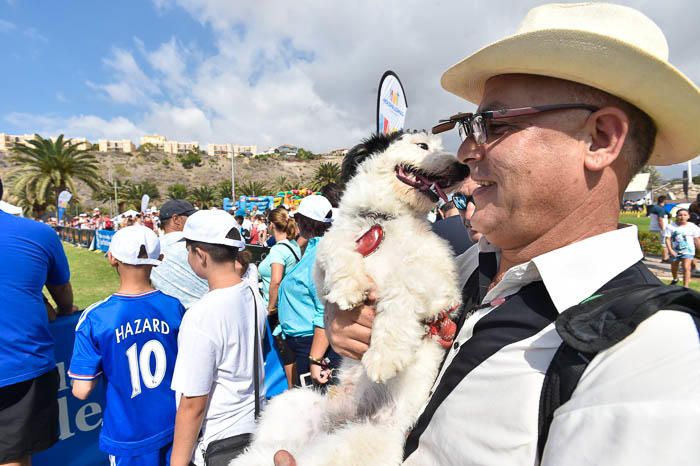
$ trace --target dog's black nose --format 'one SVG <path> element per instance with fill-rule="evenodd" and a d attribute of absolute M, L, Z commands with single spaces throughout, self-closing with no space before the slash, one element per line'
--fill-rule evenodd
<path fill-rule="evenodd" d="M 460 178 L 460 179 L 464 179 L 468 177 L 470 174 L 470 170 L 468 166 L 468 165 L 457 162 L 453 168 L 454 170 Z"/>

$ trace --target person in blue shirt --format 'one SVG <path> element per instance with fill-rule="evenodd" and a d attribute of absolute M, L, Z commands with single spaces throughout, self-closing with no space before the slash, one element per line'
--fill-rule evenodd
<path fill-rule="evenodd" d="M 299 235 L 299 230 L 295 221 L 284 207 L 278 207 L 270 212 L 268 216 L 271 232 L 271 236 L 276 242 L 259 266 L 259 272 L 262 284 L 262 297 L 266 303 L 270 325 L 274 329 L 273 333 L 277 350 L 284 367 L 288 388 L 292 388 L 295 378 L 295 357 L 290 350 L 278 325 L 278 302 L 279 288 L 284 275 L 299 262 L 301 255 L 301 249 L 296 240 Z"/>
<path fill-rule="evenodd" d="M 319 195 L 313 195 L 303 198 L 294 217 L 300 232 L 297 242 L 305 251 L 299 263 L 287 272 L 279 287 L 278 310 L 280 325 L 289 347 L 295 356 L 297 373 L 296 385 L 326 385 L 331 379 L 331 369 L 337 368 L 341 358 L 330 347 L 324 329 L 324 307 L 319 298 L 313 281 L 313 267 L 316 257 L 316 248 L 320 239 L 330 227 L 332 220 L 332 206 L 327 199 Z"/>
<path fill-rule="evenodd" d="M 0 464 L 30 464 L 32 454 L 47 449 L 58 440 L 58 410 L 57 395 L 59 380 L 54 353 L 54 341 L 49 329 L 49 321 L 55 317 L 54 309 L 44 300 L 42 289 L 45 285 L 57 305 L 56 312 L 60 315 L 70 314 L 75 310 L 68 262 L 57 234 L 48 226 L 35 221 L 14 216 L 0 210 L 0 313 L 0 408 Z M 0 179 L 0 200 L 3 191 Z"/>
<path fill-rule="evenodd" d="M 86 399 L 97 384 L 99 377 L 103 375 L 106 383 L 106 405 L 100 437 L 100 449 L 110 454 L 111 464 L 117 466 L 160 466 L 169 464 L 173 438 L 176 409 L 175 394 L 170 388 L 177 354 L 177 337 L 185 309 L 177 299 L 154 289 L 149 280 L 152 267 L 159 265 L 161 256 L 158 238 L 152 230 L 140 225 L 134 225 L 119 230 L 112 239 L 108 254 L 110 263 L 120 275 L 120 287 L 116 293 L 86 309 L 77 324 L 73 354 L 68 374 L 73 381 L 72 392 L 79 399 Z"/>

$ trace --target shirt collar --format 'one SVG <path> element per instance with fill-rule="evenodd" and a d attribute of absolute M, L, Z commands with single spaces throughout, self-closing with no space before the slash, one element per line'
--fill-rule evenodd
<path fill-rule="evenodd" d="M 183 236 L 183 232 L 181 231 L 177 231 L 173 232 L 167 233 L 161 236 L 160 239 L 161 244 L 171 245 L 179 241 L 180 241 Z"/>
<path fill-rule="evenodd" d="M 538 280 L 542 280 L 555 306 L 560 313 L 588 297 L 616 276 L 642 259 L 643 255 L 638 240 L 636 225 L 623 227 L 579 241 L 536 257 L 528 262 L 514 266 L 505 273 L 500 283 L 488 292 L 483 301 L 487 302 L 497 297 L 512 294 L 527 284 Z M 479 245 L 481 252 L 493 251 L 493 246 L 484 242 L 487 250 L 482 250 L 482 241 Z"/>

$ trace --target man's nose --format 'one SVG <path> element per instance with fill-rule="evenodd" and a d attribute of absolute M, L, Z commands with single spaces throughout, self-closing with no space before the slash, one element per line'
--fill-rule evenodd
<path fill-rule="evenodd" d="M 466 164 L 471 161 L 477 161 L 481 160 L 484 156 L 484 147 L 475 143 L 472 137 L 468 137 L 459 147 L 457 155 L 458 159 L 461 163 Z"/>

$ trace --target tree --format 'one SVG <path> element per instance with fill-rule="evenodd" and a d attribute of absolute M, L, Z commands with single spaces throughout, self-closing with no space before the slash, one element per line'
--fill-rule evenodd
<path fill-rule="evenodd" d="M 265 184 L 261 182 L 257 181 L 243 181 L 240 185 L 236 185 L 236 196 L 243 195 L 248 196 L 265 195 L 269 191 Z"/>
<path fill-rule="evenodd" d="M 147 180 L 139 183 L 132 183 L 128 181 L 125 181 L 120 192 L 118 192 L 119 204 L 127 209 L 141 210 L 141 199 L 145 193 L 152 199 L 150 200 L 160 199 L 160 192 L 157 185 L 152 181 Z"/>
<path fill-rule="evenodd" d="M 14 195 L 25 200 L 32 205 L 32 210 L 45 210 L 48 205 L 56 205 L 59 193 L 67 189 L 73 194 L 77 194 L 76 181 L 82 181 L 93 190 L 99 189 L 102 181 L 99 175 L 99 168 L 97 160 L 94 155 L 83 149 L 78 148 L 79 144 L 66 140 L 62 134 L 54 141 L 46 139 L 35 133 L 34 139 L 29 141 L 25 144 L 18 144 L 12 150 L 11 162 L 19 166 L 12 171 L 10 176 Z"/>
<path fill-rule="evenodd" d="M 299 186 L 295 186 L 295 183 L 291 181 L 285 176 L 281 175 L 276 178 L 272 183 L 273 190 L 278 192 L 283 191 L 288 191 L 296 188 Z"/>
<path fill-rule="evenodd" d="M 151 143 L 145 143 L 141 145 L 140 145 L 138 149 L 138 152 L 143 155 L 153 152 L 157 151 L 158 150 L 157 146 Z"/>
<path fill-rule="evenodd" d="M 642 173 L 649 173 L 650 175 L 649 181 L 647 189 L 651 189 L 653 187 L 658 187 L 664 183 L 664 179 L 660 172 L 653 166 L 647 165 L 642 168 Z"/>
<path fill-rule="evenodd" d="M 214 205 L 218 205 L 216 189 L 214 187 L 205 185 L 193 189 L 190 195 L 190 200 L 195 204 L 201 209 L 207 209 Z"/>
<path fill-rule="evenodd" d="M 297 158 L 303 160 L 312 160 L 320 158 L 320 155 L 314 153 L 305 149 L 301 148 L 300 147 L 297 151 Z"/>
<path fill-rule="evenodd" d="M 232 194 L 232 183 L 229 179 L 218 183 L 215 187 L 217 193 L 222 199 L 226 197 L 231 198 Z"/>
<path fill-rule="evenodd" d="M 181 183 L 175 183 L 170 185 L 167 190 L 167 194 L 168 198 L 173 199 L 186 199 L 189 194 L 189 189 L 185 184 Z"/>
<path fill-rule="evenodd" d="M 331 162 L 324 162 L 319 165 L 316 170 L 311 184 L 312 188 L 317 190 L 330 183 L 335 183 L 340 184 L 341 167 L 337 163 Z"/>
<path fill-rule="evenodd" d="M 177 158 L 185 169 L 190 169 L 195 166 L 200 167 L 202 164 L 202 158 L 201 153 L 198 148 L 195 150 L 191 150 L 183 154 L 178 154 Z"/>

